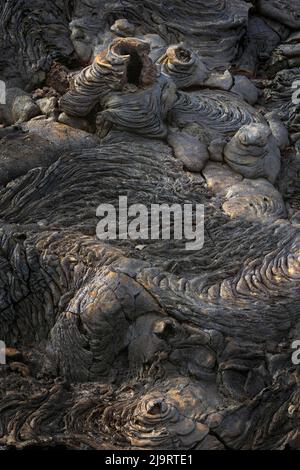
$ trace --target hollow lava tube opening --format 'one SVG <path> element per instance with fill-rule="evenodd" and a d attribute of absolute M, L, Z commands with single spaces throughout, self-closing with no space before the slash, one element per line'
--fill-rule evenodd
<path fill-rule="evenodd" d="M 132 84 L 139 86 L 141 82 L 141 75 L 143 67 L 143 62 L 140 56 L 136 50 L 134 45 L 130 44 L 119 44 L 116 49 L 116 53 L 122 56 L 130 56 L 129 61 L 127 65 L 126 75 L 127 83 Z"/>
<path fill-rule="evenodd" d="M 142 60 L 136 51 L 132 51 L 130 54 L 130 59 L 127 68 L 127 79 L 128 83 L 133 84 L 137 86 L 140 84 L 140 79 L 143 66 Z"/>
<path fill-rule="evenodd" d="M 176 58 L 182 62 L 186 62 L 186 63 L 190 62 L 191 58 L 191 53 L 187 50 L 183 48 L 178 48 L 175 53 L 176 53 Z"/>

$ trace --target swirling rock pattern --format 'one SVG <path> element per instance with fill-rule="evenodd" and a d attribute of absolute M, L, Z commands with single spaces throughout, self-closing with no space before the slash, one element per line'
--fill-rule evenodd
<path fill-rule="evenodd" d="M 292 68 L 286 69 L 284 68 L 277 73 L 272 82 L 268 84 L 264 91 L 264 103 L 270 111 L 276 111 L 278 115 L 285 123 L 292 133 L 299 133 L 298 110 L 298 100 L 293 100 L 293 95 L 297 92 L 299 80 L 300 80 L 299 68 Z M 296 83 L 296 88 L 292 86 Z"/>
<path fill-rule="evenodd" d="M 55 57 L 68 61 L 74 60 L 74 48 L 70 38 L 70 32 L 68 28 L 68 19 L 70 15 L 69 1 L 63 0 L 52 0 L 46 3 L 39 0 L 2 0 L 1 5 L 0 36 L 1 58 L 0 69 L 9 86 L 26 87 L 30 89 L 39 85 L 45 78 Z"/>
<path fill-rule="evenodd" d="M 170 112 L 170 120 L 172 124 L 182 128 L 191 123 L 196 123 L 203 128 L 206 135 L 210 136 L 212 140 L 222 137 L 233 136 L 242 126 L 253 123 L 266 123 L 265 119 L 256 109 L 249 105 L 234 93 L 222 91 L 203 90 L 201 93 L 197 91 L 189 93 L 178 93 L 178 99 L 174 104 Z"/>
<path fill-rule="evenodd" d="M 299 27 L 297 1 L 163 1 L 55 0 L 3 1 L 0 22 L 0 79 L 6 81 L 9 97 L 16 86 L 31 105 L 41 104 L 36 116 L 13 112 L 9 99 L 0 128 L 0 340 L 6 341 L 7 365 L 0 365 L 0 448 L 138 449 L 274 449 L 299 448 L 299 367 L 292 362 L 292 341 L 299 340 L 300 224 L 300 144 L 298 103 L 293 100 L 293 84 L 300 76 L 298 57 Z M 128 204 L 205 204 L 205 239 L 203 249 L 185 250 L 185 240 L 98 240 L 96 208 L 102 203 L 118 206 L 119 196 L 128 196 Z M 44 105 L 52 102 L 51 113 Z"/>
<path fill-rule="evenodd" d="M 162 65 L 162 71 L 172 78 L 178 88 L 182 89 L 190 87 L 194 85 L 203 85 L 208 75 L 208 70 L 199 57 L 182 47 L 178 46 L 171 46 L 166 52 L 166 53 L 159 61 Z"/>
<path fill-rule="evenodd" d="M 297 11 L 298 5 L 297 0 L 288 1 L 286 0 L 271 0 L 270 2 L 266 0 L 258 0 L 258 11 L 267 17 L 277 21 L 283 24 L 292 29 L 298 30 L 300 27 L 300 21 L 299 16 Z"/>
<path fill-rule="evenodd" d="M 159 33 L 169 44 L 185 41 L 191 46 L 198 50 L 210 65 L 217 66 L 228 64 L 236 55 L 238 48 L 238 43 L 243 34 L 243 30 L 247 23 L 249 4 L 242 0 L 213 0 L 208 3 L 203 0 L 199 1 L 189 0 L 183 4 L 180 0 L 174 0 L 171 5 L 167 2 L 161 3 L 151 0 L 144 1 L 142 11 L 134 1 L 126 0 L 126 2 L 117 2 L 108 8 L 108 13 L 115 19 L 125 16 L 130 21 L 138 26 L 143 34 L 148 33 Z M 222 35 L 222 43 L 216 39 Z M 193 16 L 189 15 L 192 10 Z"/>
<path fill-rule="evenodd" d="M 164 55 L 160 58 L 158 62 L 163 73 L 172 79 L 176 85 L 178 89 L 183 89 L 198 86 L 205 86 L 213 88 L 228 90 L 233 86 L 233 78 L 228 70 L 223 73 L 210 73 L 208 69 L 205 65 L 200 56 L 191 50 L 186 49 L 181 45 L 169 47 Z"/>
<path fill-rule="evenodd" d="M 116 39 L 110 46 L 108 50 L 98 55 L 92 65 L 83 70 L 75 79 L 74 84 L 74 89 L 70 91 L 61 99 L 60 106 L 61 110 L 73 116 L 82 117 L 88 115 L 96 105 L 98 103 L 102 103 L 106 96 L 109 92 L 121 90 L 126 83 L 130 83 L 143 86 L 153 83 L 155 71 L 150 60 L 147 55 L 149 48 L 148 44 L 133 38 L 126 40 Z"/>

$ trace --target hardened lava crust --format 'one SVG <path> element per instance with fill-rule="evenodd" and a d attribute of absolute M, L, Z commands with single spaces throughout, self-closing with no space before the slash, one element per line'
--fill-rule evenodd
<path fill-rule="evenodd" d="M 217 450 L 300 449 L 300 367 L 293 360 L 293 345 L 300 336 L 300 0 L 65 0 L 0 0 L 0 340 L 6 343 L 6 364 L 0 365 L 0 449 L 120 449 Z M 184 240 L 100 240 L 96 234 L 98 206 L 105 203 L 118 207 L 120 196 L 127 196 L 128 204 L 205 205 L 205 240 L 202 248 L 187 251 Z"/>

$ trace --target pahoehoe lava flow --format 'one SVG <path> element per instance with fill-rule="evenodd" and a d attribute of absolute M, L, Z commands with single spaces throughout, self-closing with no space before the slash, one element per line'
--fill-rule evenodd
<path fill-rule="evenodd" d="M 63 447 L 69 449 L 265 450 L 300 449 L 300 367 L 295 360 L 294 342 L 300 342 L 300 125 L 300 0 L 73 0 L 0 0 L 0 342 L 5 345 L 5 363 L 0 364 L 0 449 Z M 101 241 L 96 233 L 98 205 L 118 207 L 119 196 L 127 196 L 128 205 L 205 206 L 205 234 L 203 248 L 187 250 L 183 239 L 143 240 L 118 237 Z"/>

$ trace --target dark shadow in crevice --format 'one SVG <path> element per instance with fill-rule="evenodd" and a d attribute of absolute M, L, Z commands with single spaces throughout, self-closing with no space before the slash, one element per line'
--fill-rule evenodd
<path fill-rule="evenodd" d="M 132 51 L 130 54 L 130 60 L 127 67 L 127 80 L 129 84 L 133 84 L 137 86 L 140 84 L 140 79 L 143 67 L 143 65 L 142 61 L 140 57 L 136 51 Z"/>

